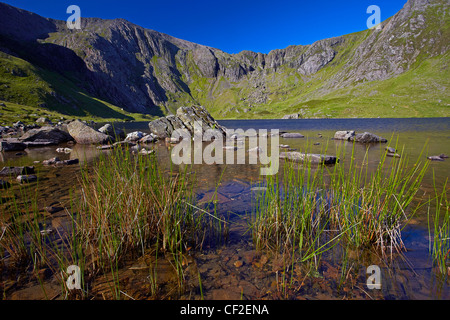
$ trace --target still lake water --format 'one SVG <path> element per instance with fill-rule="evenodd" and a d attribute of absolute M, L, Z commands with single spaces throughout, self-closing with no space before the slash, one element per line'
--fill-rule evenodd
<path fill-rule="evenodd" d="M 358 133 L 368 131 L 388 139 L 388 143 L 371 145 L 355 144 L 355 161 L 363 161 L 367 151 L 369 168 L 375 169 L 386 146 L 394 147 L 413 164 L 418 158 L 423 162 L 427 161 L 426 156 L 450 154 L 450 118 L 410 119 L 310 119 L 288 120 L 218 120 L 220 124 L 231 129 L 276 129 L 289 132 L 300 132 L 306 138 L 298 139 L 280 139 L 280 144 L 287 144 L 292 148 L 302 151 L 307 148 L 308 152 L 335 155 L 339 148 L 343 148 L 346 155 L 352 153 L 352 143 L 332 140 L 335 132 L 341 130 L 354 130 Z M 218 210 L 234 217 L 235 223 L 231 229 L 229 243 L 218 252 L 214 249 L 201 255 L 198 259 L 199 270 L 204 278 L 203 282 L 205 298 L 227 298 L 217 290 L 232 290 L 235 285 L 245 291 L 245 298 L 266 298 L 271 296 L 260 295 L 262 291 L 273 291 L 274 273 L 256 277 L 250 268 L 241 267 L 238 272 L 232 264 L 235 256 L 246 257 L 252 250 L 251 239 L 247 232 L 245 219 L 251 210 L 252 198 L 252 187 L 262 180 L 258 165 L 204 165 L 192 166 L 199 188 L 197 192 L 199 200 L 209 200 L 216 186 L 220 181 Z M 377 293 L 369 293 L 375 297 L 390 299 L 450 299 L 450 292 L 448 279 L 442 283 L 436 279 L 429 252 L 429 239 L 426 210 L 420 212 L 402 232 L 402 237 L 407 249 L 403 258 L 398 259 L 388 268 L 383 268 L 382 289 Z M 36 164 L 42 179 L 43 190 L 39 200 L 39 205 L 44 207 L 57 203 L 63 203 L 69 200 L 69 188 L 76 183 L 79 167 L 50 168 Z M 57 156 L 62 159 L 78 158 L 83 162 L 92 162 L 100 153 L 94 146 L 74 145 L 72 154 L 62 155 L 55 152 L 56 147 L 34 149 L 28 150 L 27 155 L 0 154 L 0 165 L 5 166 L 32 165 L 34 161 L 41 161 Z M 443 161 L 432 161 L 428 172 L 423 182 L 421 191 L 430 195 L 433 191 L 433 171 L 436 178 L 436 184 L 441 190 L 450 172 L 450 158 Z M 308 289 L 302 289 L 301 296 L 312 299 L 342 298 L 329 291 L 325 294 L 320 292 L 317 284 Z M 160 163 L 167 166 L 171 163 L 169 146 L 163 142 L 159 142 L 154 146 Z M 114 125 L 128 132 L 138 131 L 149 132 L 148 122 L 118 123 Z M 360 292 L 361 296 L 351 296 L 355 298 L 367 298 L 366 288 Z M 330 273 L 333 267 L 329 266 L 319 278 Z M 363 282 L 365 275 L 362 269 L 360 276 Z M 222 265 L 222 269 L 217 270 L 217 265 Z M 397 161 L 394 157 L 386 161 Z"/>

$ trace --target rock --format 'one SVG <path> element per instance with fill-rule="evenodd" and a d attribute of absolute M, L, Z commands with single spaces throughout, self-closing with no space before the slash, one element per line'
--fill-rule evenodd
<path fill-rule="evenodd" d="M 285 133 L 281 134 L 281 137 L 284 138 L 304 138 L 304 135 L 303 135 L 299 133 Z"/>
<path fill-rule="evenodd" d="M 28 141 L 24 142 L 27 148 L 42 147 L 50 146 L 58 144 L 56 142 L 47 140 L 37 140 L 35 141 Z"/>
<path fill-rule="evenodd" d="M 51 120 L 45 117 L 42 117 L 38 119 L 37 118 L 36 123 L 41 124 L 52 124 Z"/>
<path fill-rule="evenodd" d="M 41 163 L 44 165 L 50 166 L 48 165 L 59 166 L 70 165 L 77 164 L 79 163 L 79 159 L 60 160 L 58 157 L 54 157 L 56 158 L 52 158 L 47 160 L 45 160 Z"/>
<path fill-rule="evenodd" d="M 10 187 L 10 183 L 6 181 L 2 180 L 0 180 L 0 189 L 6 189 Z"/>
<path fill-rule="evenodd" d="M 47 145 L 54 144 L 58 144 L 70 141 L 74 138 L 67 132 L 54 127 L 46 126 L 40 128 L 32 129 L 26 132 L 20 139 L 23 142 L 37 142 L 40 143 L 35 145 L 29 144 L 26 146 L 42 146 L 43 144 Z"/>
<path fill-rule="evenodd" d="M 142 143 L 147 144 L 152 143 L 156 141 L 157 141 L 157 137 L 153 134 L 151 134 L 153 133 L 149 134 L 140 139 L 139 142 Z"/>
<path fill-rule="evenodd" d="M 240 260 L 236 260 L 233 264 L 236 268 L 240 268 L 243 264 L 244 263 Z"/>
<path fill-rule="evenodd" d="M 381 137 L 369 132 L 363 132 L 365 133 L 357 134 L 353 137 L 350 140 L 361 143 L 386 143 L 387 141 L 387 139 Z"/>
<path fill-rule="evenodd" d="M 308 161 L 314 164 L 334 164 L 338 162 L 340 160 L 333 156 L 318 154 L 308 154 L 297 152 L 281 152 L 279 156 L 280 158 L 296 162 L 301 162 Z"/>
<path fill-rule="evenodd" d="M 25 126 L 25 124 L 23 122 L 19 121 L 17 121 L 17 122 L 13 124 L 13 128 L 17 129 L 24 128 Z"/>
<path fill-rule="evenodd" d="M 27 146 L 23 143 L 19 141 L 16 139 L 8 139 L 5 141 L 0 141 L 0 152 L 3 151 L 3 152 L 16 151 L 21 151 L 25 150 Z"/>
<path fill-rule="evenodd" d="M 427 159 L 434 161 L 444 161 L 444 159 L 439 156 L 428 156 Z"/>
<path fill-rule="evenodd" d="M 29 183 L 37 181 L 37 176 L 35 175 L 19 175 L 17 178 L 17 180 L 21 183 Z"/>
<path fill-rule="evenodd" d="M 258 146 L 253 148 L 252 148 L 247 151 L 247 152 L 252 153 L 258 153 L 258 154 L 262 153 L 263 150 L 259 147 Z"/>
<path fill-rule="evenodd" d="M 141 139 L 145 136 L 145 133 L 139 131 L 135 131 L 135 132 L 130 133 L 126 136 L 125 141 L 128 141 L 135 142 Z"/>
<path fill-rule="evenodd" d="M 114 127 L 114 126 L 110 124 L 107 124 L 98 129 L 98 131 L 102 133 L 110 136 L 115 138 L 116 140 L 123 139 L 125 138 L 125 134 L 123 130 L 115 128 Z"/>
<path fill-rule="evenodd" d="M 182 139 L 182 137 L 172 137 L 170 138 L 166 138 L 166 142 L 173 144 L 178 144 Z"/>
<path fill-rule="evenodd" d="M 197 122 L 202 125 L 202 133 L 209 129 L 216 129 L 223 135 L 225 135 L 225 129 L 216 122 L 203 106 L 193 106 L 191 107 L 182 107 L 178 109 L 176 115 L 171 115 L 154 120 L 149 123 L 150 132 L 157 136 L 159 138 L 171 137 L 173 132 L 178 129 L 184 129 L 188 130 L 192 137 L 194 134 L 194 123 Z"/>
<path fill-rule="evenodd" d="M 65 160 L 63 161 L 63 165 L 72 165 L 77 164 L 79 163 L 79 159 L 68 159 L 70 160 Z"/>
<path fill-rule="evenodd" d="M 343 140 L 350 141 L 355 135 L 355 131 L 337 131 L 334 136 L 334 139 L 339 140 Z"/>
<path fill-rule="evenodd" d="M 297 113 L 293 113 L 295 114 L 288 114 L 283 116 L 282 119 L 297 119 L 299 118 L 299 114 Z"/>
<path fill-rule="evenodd" d="M 281 144 L 280 143 L 279 148 L 282 148 L 287 149 L 291 147 L 288 145 Z"/>
<path fill-rule="evenodd" d="M 70 135 L 74 138 L 77 143 L 82 144 L 106 144 L 109 142 L 114 142 L 115 138 L 108 135 L 100 132 L 92 128 L 79 120 L 71 121 L 67 126 Z"/>
<path fill-rule="evenodd" d="M 109 150 L 114 148 L 115 146 L 115 144 L 112 145 L 108 144 L 109 145 L 105 145 L 97 146 L 96 149 L 101 150 Z"/>
<path fill-rule="evenodd" d="M 45 209 L 48 213 L 53 214 L 54 214 L 63 210 L 65 209 L 61 207 L 48 206 L 50 207 L 45 207 Z"/>
<path fill-rule="evenodd" d="M 71 153 L 72 151 L 72 149 L 68 148 L 58 148 L 57 147 L 56 152 L 61 153 Z"/>
<path fill-rule="evenodd" d="M 139 151 L 140 154 L 145 155 L 149 155 L 154 153 L 156 151 L 152 150 L 142 149 Z"/>
<path fill-rule="evenodd" d="M 42 164 L 45 165 L 55 165 L 56 163 L 62 161 L 57 157 L 52 158 L 47 160 L 42 161 Z"/>
<path fill-rule="evenodd" d="M 386 147 L 385 150 L 389 153 L 395 153 L 396 151 L 396 149 L 391 147 Z"/>
<path fill-rule="evenodd" d="M 34 166 L 27 166 L 23 167 L 3 167 L 3 168 L 0 172 L 0 176 L 13 176 L 22 175 L 33 174 L 35 173 Z"/>
<path fill-rule="evenodd" d="M 402 157 L 398 154 L 394 152 L 395 153 L 389 152 L 388 153 L 387 151 L 386 156 L 399 158 Z"/>

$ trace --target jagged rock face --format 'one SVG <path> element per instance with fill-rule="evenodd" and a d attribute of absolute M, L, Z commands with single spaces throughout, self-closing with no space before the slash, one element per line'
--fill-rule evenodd
<path fill-rule="evenodd" d="M 418 60 L 448 52 L 449 44 L 441 29 L 430 27 L 440 19 L 445 23 L 448 12 L 449 4 L 447 0 L 409 0 L 401 11 L 383 23 L 381 31 L 370 31 L 318 41 L 306 46 L 295 45 L 282 49 L 274 50 L 267 54 L 246 51 L 236 54 L 229 54 L 220 50 L 182 40 L 151 30 L 145 29 L 122 19 L 108 20 L 93 18 L 82 18 L 82 31 L 73 31 L 66 29 L 65 22 L 49 19 L 0 3 L 0 50 L 27 60 L 39 61 L 40 65 L 62 72 L 71 70 L 89 93 L 130 111 L 148 113 L 158 108 L 172 113 L 180 106 L 188 104 L 203 104 L 196 95 L 198 90 L 203 91 L 204 100 L 208 101 L 220 98 L 223 92 L 233 87 L 245 86 L 245 94 L 240 92 L 236 98 L 245 99 L 248 104 L 266 104 L 274 92 L 267 82 L 281 72 L 296 73 L 299 77 L 298 86 L 304 85 L 309 78 L 325 68 L 334 68 L 339 63 L 339 68 L 321 86 L 316 92 L 325 93 L 361 82 L 387 79 L 406 71 Z M 33 42 L 33 50 L 18 50 L 17 42 L 22 46 Z M 196 87 L 202 78 L 210 81 L 205 89 Z M 40 39 L 40 45 L 36 45 L 36 39 Z M 60 95 L 63 104 L 64 97 Z"/>

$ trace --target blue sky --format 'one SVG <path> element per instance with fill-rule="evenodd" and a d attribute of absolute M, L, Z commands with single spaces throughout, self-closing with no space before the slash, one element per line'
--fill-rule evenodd
<path fill-rule="evenodd" d="M 74 4 L 80 6 L 82 17 L 97 17 L 106 19 L 123 18 L 143 27 L 159 31 L 186 40 L 220 49 L 229 53 L 235 53 L 245 50 L 267 53 L 271 50 L 284 48 L 290 45 L 306 45 L 322 39 L 346 34 L 366 29 L 366 22 L 370 15 L 366 13 L 368 6 L 377 4 L 380 8 L 382 21 L 394 15 L 404 6 L 407 0 L 346 0 L 342 1 L 330 0 L 317 1 L 289 0 L 208 0 L 144 1 L 130 0 L 126 1 L 102 0 L 11 0 L 4 2 L 49 18 L 65 20 L 70 16 L 65 12 L 68 6 Z"/>

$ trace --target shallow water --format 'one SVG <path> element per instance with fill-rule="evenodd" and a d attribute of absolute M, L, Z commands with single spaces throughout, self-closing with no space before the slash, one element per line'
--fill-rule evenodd
<path fill-rule="evenodd" d="M 230 218 L 230 235 L 225 246 L 214 245 L 195 255 L 196 267 L 202 278 L 203 294 L 206 299 L 242 298 L 253 299 L 269 298 L 324 299 L 341 298 L 362 299 L 450 299 L 449 280 L 439 281 L 433 268 L 429 251 L 429 239 L 426 210 L 420 211 L 401 234 L 407 249 L 403 256 L 394 259 L 389 266 L 382 265 L 382 290 L 369 290 L 365 285 L 366 276 L 363 264 L 357 268 L 349 284 L 341 290 L 336 290 L 336 281 L 341 271 L 339 249 L 324 256 L 317 277 L 304 277 L 299 269 L 297 277 L 293 282 L 297 290 L 280 290 L 283 262 L 255 251 L 248 230 L 247 220 L 256 191 L 252 189 L 262 180 L 258 165 L 245 164 L 211 165 L 202 164 L 189 167 L 194 172 L 198 186 L 197 194 L 200 202 L 210 200 L 216 186 L 220 182 L 218 198 L 218 212 Z M 224 120 L 218 122 L 229 129 L 278 129 L 282 131 L 303 133 L 305 139 L 280 139 L 280 144 L 287 144 L 296 150 L 335 155 L 342 147 L 346 155 L 351 155 L 353 144 L 331 139 L 338 130 L 368 131 L 389 139 L 387 144 L 364 145 L 356 143 L 354 156 L 357 162 L 362 162 L 367 153 L 369 169 L 375 170 L 386 146 L 394 147 L 413 164 L 418 159 L 426 163 L 426 156 L 444 154 L 450 154 L 450 118 L 430 119 L 340 119 L 276 120 Z M 67 205 L 70 199 L 69 189 L 77 187 L 79 166 L 55 168 L 34 164 L 40 176 L 38 202 L 40 208 L 58 204 Z M 14 153 L 0 154 L 0 165 L 5 166 L 17 166 L 28 165 L 57 156 L 61 159 L 79 158 L 82 164 L 89 164 L 102 152 L 91 146 L 75 145 L 71 154 L 57 154 L 54 147 L 27 150 L 27 154 L 20 156 Z M 438 189 L 448 179 L 450 158 L 443 161 L 432 161 L 421 188 L 424 194 L 433 194 L 433 171 Z M 160 163 L 170 167 L 170 148 L 165 142 L 159 142 L 154 146 Z M 146 123 L 119 123 L 114 125 L 129 132 L 138 130 L 149 133 Z M 135 288 L 139 278 L 137 273 L 123 274 Z M 64 223 L 64 218 L 56 215 L 49 222 L 58 226 Z M 183 298 L 198 298 L 198 293 Z M 36 184 L 31 184 L 30 190 L 36 189 Z M 371 257 L 367 261 L 376 261 L 376 257 Z M 394 157 L 386 161 L 397 161 Z M 356 257 L 362 253 L 353 253 Z M 140 297 L 136 289 L 135 296 Z"/>

